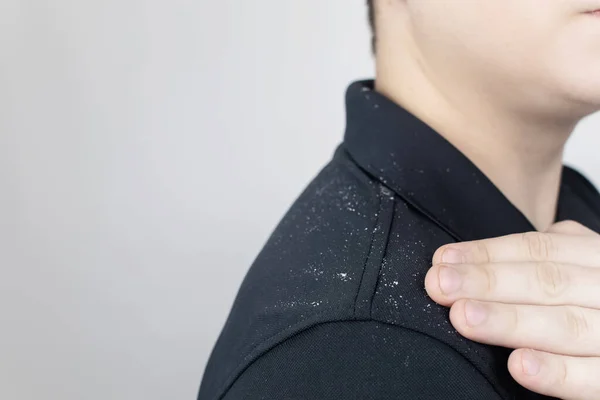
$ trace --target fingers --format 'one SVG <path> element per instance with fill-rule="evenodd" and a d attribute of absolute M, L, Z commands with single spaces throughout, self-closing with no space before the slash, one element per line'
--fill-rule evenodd
<path fill-rule="evenodd" d="M 600 359 L 593 357 L 573 357 L 525 349 L 517 349 L 510 355 L 508 362 L 508 368 L 512 376 L 518 383 L 532 391 L 545 395 L 567 400 L 591 400 L 600 398 L 600 381 L 597 376 L 600 369 Z"/>
<path fill-rule="evenodd" d="M 534 392 L 567 400 L 600 398 L 600 380 L 596 377 L 600 371 L 600 297 L 597 293 L 600 286 L 600 235 L 580 224 L 573 221 L 564 221 L 553 225 L 544 232 L 531 232 L 469 242 L 449 244 L 438 249 L 433 258 L 433 265 L 425 279 L 426 290 L 432 299 L 440 304 L 450 306 L 450 321 L 461 335 L 477 342 L 517 349 L 509 358 L 509 370 L 517 382 Z"/>
<path fill-rule="evenodd" d="M 600 311 L 586 308 L 567 306 L 540 306 L 514 305 L 474 301 L 460 300 L 453 305 L 450 311 L 450 319 L 454 327 L 464 336 L 475 341 L 510 348 L 530 348 L 560 354 L 576 356 L 600 356 Z"/>
<path fill-rule="evenodd" d="M 575 264 L 592 267 L 600 267 L 600 235 L 577 235 L 542 232 L 529 232 L 482 240 L 450 244 L 443 246 L 436 251 L 433 258 L 433 264 L 446 263 L 468 263 L 473 264 L 507 262 L 541 262 L 548 261 Z"/>
<path fill-rule="evenodd" d="M 578 265 L 562 264 L 552 262 L 500 263 L 486 264 L 439 264 L 432 267 L 425 276 L 425 288 L 431 298 L 438 303 L 447 306 L 462 298 L 505 303 L 539 305 L 573 305 L 600 309 L 600 297 L 597 292 L 600 287 L 600 268 L 583 267 Z"/>

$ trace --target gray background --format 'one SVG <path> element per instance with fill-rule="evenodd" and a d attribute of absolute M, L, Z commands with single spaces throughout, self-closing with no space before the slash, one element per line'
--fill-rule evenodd
<path fill-rule="evenodd" d="M 1 0 L 0 13 L 0 399 L 36 399 L 194 399 L 205 363 L 247 268 L 290 203 L 330 157 L 344 130 L 343 92 L 351 80 L 373 76 L 363 0 L 93 0 Z M 600 118 L 596 115 L 583 122 L 568 146 L 567 159 L 599 183 Z"/>

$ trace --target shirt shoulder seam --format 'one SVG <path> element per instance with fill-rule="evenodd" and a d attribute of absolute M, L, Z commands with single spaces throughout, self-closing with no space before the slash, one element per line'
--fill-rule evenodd
<path fill-rule="evenodd" d="M 382 185 L 379 185 L 379 205 L 377 213 L 377 218 L 371 234 L 371 238 L 368 252 L 363 265 L 363 270 L 354 301 L 354 309 L 353 314 L 355 319 L 371 318 L 371 314 L 373 299 L 376 289 L 378 280 L 389 238 L 393 216 L 393 212 L 395 201 L 395 197 L 392 191 Z"/>
<path fill-rule="evenodd" d="M 469 364 L 473 365 L 475 370 L 485 379 L 494 391 L 498 394 L 499 398 L 504 398 L 496 387 L 481 370 L 474 365 L 473 362 L 449 344 L 426 333 L 412 329 L 409 327 L 371 318 L 364 319 L 348 318 L 340 319 L 328 319 L 312 323 L 296 331 L 291 332 L 278 341 L 272 344 L 261 351 L 254 357 L 246 365 L 242 367 L 243 363 L 236 368 L 237 372 L 229 381 L 218 393 L 216 400 L 222 400 L 223 398 L 245 371 L 253 365 L 259 359 L 275 348 L 283 344 L 297 335 L 317 326 L 334 323 L 345 323 L 361 321 L 362 322 L 371 322 L 379 324 L 383 324 L 398 329 L 411 332 L 417 335 L 421 335 L 426 336 L 440 343 L 466 360 Z M 284 330 L 278 334 L 284 333 L 289 330 Z M 267 339 L 264 343 L 270 339 Z"/>
<path fill-rule="evenodd" d="M 371 318 L 372 306 L 382 265 L 389 240 L 393 218 L 394 208 L 397 200 L 395 192 L 380 181 L 375 179 L 356 162 L 342 143 L 338 149 L 343 156 L 339 161 L 343 165 L 360 180 L 367 180 L 373 184 L 378 201 L 377 212 L 364 261 L 362 267 L 362 271 L 356 294 L 353 301 L 354 307 L 353 314 L 355 319 Z"/>
<path fill-rule="evenodd" d="M 353 304 L 349 307 L 339 307 L 325 310 L 319 313 L 314 314 L 311 318 L 299 321 L 285 329 L 278 331 L 267 338 L 261 341 L 251 349 L 241 362 L 234 368 L 228 378 L 218 391 L 215 399 L 221 400 L 234 383 L 243 373 L 248 368 L 258 359 L 273 348 L 283 343 L 298 334 L 310 328 L 324 323 L 335 322 L 350 321 L 354 320 L 352 316 Z M 340 315 L 346 315 L 341 318 Z"/>

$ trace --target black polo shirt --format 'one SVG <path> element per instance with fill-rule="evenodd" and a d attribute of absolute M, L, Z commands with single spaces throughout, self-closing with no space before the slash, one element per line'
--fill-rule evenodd
<path fill-rule="evenodd" d="M 425 123 L 374 90 L 372 80 L 352 83 L 346 93 L 347 127 L 344 139 L 330 160 L 289 209 L 247 273 L 225 325 L 211 355 L 200 388 L 199 399 L 336 399 L 544 399 L 521 387 L 509 375 L 506 363 L 511 350 L 473 342 L 459 335 L 450 323 L 448 309 L 433 302 L 424 291 L 424 278 L 435 250 L 441 245 L 536 230 L 527 219 L 470 160 Z M 556 220 L 573 219 L 600 233 L 600 195 L 588 180 L 571 168 L 564 167 Z"/>

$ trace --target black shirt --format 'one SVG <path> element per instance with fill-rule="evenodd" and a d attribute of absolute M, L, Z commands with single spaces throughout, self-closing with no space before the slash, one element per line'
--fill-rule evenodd
<path fill-rule="evenodd" d="M 225 325 L 208 362 L 198 399 L 332 399 L 538 399 L 545 398 L 521 388 L 509 375 L 506 363 L 511 350 L 473 342 L 459 335 L 449 321 L 448 309 L 433 302 L 424 291 L 424 278 L 436 249 L 443 244 L 536 230 L 529 221 L 468 158 L 420 119 L 373 90 L 373 80 L 352 83 L 346 93 L 347 127 L 344 139 L 331 159 L 297 199 L 280 222 L 247 273 Z M 564 166 L 556 220 L 573 219 L 600 233 L 600 194 L 579 172 Z"/>

